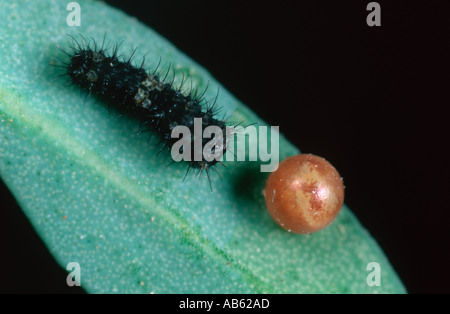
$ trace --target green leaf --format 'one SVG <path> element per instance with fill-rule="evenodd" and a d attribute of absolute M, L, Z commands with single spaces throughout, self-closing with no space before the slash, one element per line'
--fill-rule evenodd
<path fill-rule="evenodd" d="M 122 53 L 128 56 L 137 45 L 136 61 L 146 55 L 146 65 L 155 67 L 161 58 L 163 65 L 173 64 L 179 79 L 183 73 L 192 75 L 194 87 L 203 89 L 211 82 L 206 97 L 213 98 L 220 85 L 219 103 L 234 121 L 265 124 L 230 94 L 202 68 L 153 31 L 136 20 L 100 2 L 78 1 L 82 9 L 82 27 L 66 26 L 67 2 L 54 1 L 2 1 L 0 6 L 0 174 L 51 253 L 63 268 L 71 261 L 81 264 L 81 286 L 91 293 L 187 293 L 321 293 L 326 292 L 349 293 L 392 293 L 405 292 L 402 284 L 379 247 L 345 206 L 331 227 L 312 235 L 296 235 L 285 232 L 272 221 L 265 208 L 262 192 L 267 174 L 259 172 L 259 163 L 251 162 L 228 163 L 229 171 L 222 172 L 223 180 L 213 175 L 214 192 L 210 191 L 207 181 L 191 175 L 182 183 L 186 165 L 181 163 L 166 167 L 170 160 L 168 153 L 157 154 L 160 148 L 156 140 L 149 140 L 147 135 L 137 135 L 139 124 L 133 119 L 118 115 L 97 99 L 91 98 L 85 103 L 77 86 L 64 87 L 64 78 L 56 78 L 63 70 L 51 66 L 52 58 L 65 59 L 57 47 L 66 48 L 71 42 L 66 33 L 83 35 L 101 41 L 106 31 L 109 43 L 123 42 Z M 365 281 L 370 272 L 366 268 L 371 261 L 381 265 L 381 286 L 369 287 Z M 283 158 L 300 152 L 281 136 L 279 157 Z"/>

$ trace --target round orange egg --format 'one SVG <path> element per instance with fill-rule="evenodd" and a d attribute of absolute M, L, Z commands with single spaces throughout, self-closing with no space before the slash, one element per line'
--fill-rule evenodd
<path fill-rule="evenodd" d="M 264 192 L 267 209 L 276 223 L 289 232 L 307 234 L 318 231 L 329 225 L 335 218 L 342 207 L 344 199 L 344 188 L 342 179 L 337 171 L 329 162 L 322 158 L 311 154 L 301 154 L 288 158 L 281 162 L 278 169 L 269 175 Z"/>

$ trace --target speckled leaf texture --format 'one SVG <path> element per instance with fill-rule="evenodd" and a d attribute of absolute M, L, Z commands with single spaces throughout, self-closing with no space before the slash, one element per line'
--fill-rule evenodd
<path fill-rule="evenodd" d="M 331 227 L 312 235 L 295 235 L 282 230 L 271 219 L 266 209 L 262 192 L 268 173 L 261 173 L 257 162 L 227 162 L 228 170 L 222 171 L 223 181 L 216 175 L 212 176 L 213 193 L 205 180 L 190 176 L 182 183 L 186 165 L 180 163 L 167 167 L 171 160 L 168 152 L 157 154 L 161 145 L 146 134 L 138 135 L 139 123 L 131 118 L 119 115 L 94 96 L 84 102 L 84 94 L 75 86 L 65 86 L 65 79 L 56 77 L 64 70 L 51 66 L 52 58 L 61 59 L 67 58 L 57 47 L 65 48 L 72 42 L 67 33 L 101 41 L 105 33 L 110 44 L 122 41 L 121 52 L 127 57 L 137 45 L 135 59 L 138 64 L 146 54 L 146 65 L 152 69 L 161 60 L 163 66 L 171 63 L 179 79 L 183 73 L 191 76 L 195 88 L 204 89 L 209 82 L 206 98 L 213 98 L 220 86 L 218 102 L 226 114 L 232 114 L 231 120 L 266 124 L 237 100 L 204 69 L 175 48 L 172 44 L 135 19 L 100 2 L 78 1 L 82 9 L 82 26 L 69 28 L 66 23 L 66 1 L 11 1 L 1 0 L 0 11 L 0 174 L 53 256 L 64 269 L 70 261 L 81 265 L 82 287 L 89 293 L 404 293 L 405 289 L 380 248 L 345 206 Z M 381 265 L 381 286 L 367 286 L 366 279 L 370 272 L 366 268 L 371 261 Z M 299 153 L 298 149 L 281 136 L 280 143 L 280 159 Z"/>

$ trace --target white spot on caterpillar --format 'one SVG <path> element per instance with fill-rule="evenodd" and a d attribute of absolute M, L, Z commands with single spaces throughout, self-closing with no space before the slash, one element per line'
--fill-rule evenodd
<path fill-rule="evenodd" d="M 164 88 L 164 84 L 161 83 L 156 80 L 153 75 L 149 75 L 142 83 L 142 85 L 149 88 L 150 90 L 151 91 L 155 89 L 159 91 L 160 93 Z"/>

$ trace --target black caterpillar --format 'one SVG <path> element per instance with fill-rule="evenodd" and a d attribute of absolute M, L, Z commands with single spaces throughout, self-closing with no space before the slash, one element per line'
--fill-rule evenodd
<path fill-rule="evenodd" d="M 183 80 L 180 87 L 174 88 L 173 78 L 171 82 L 166 82 L 167 74 L 162 80 L 157 72 L 157 68 L 150 74 L 143 68 L 144 60 L 139 68 L 132 64 L 132 54 L 128 61 L 122 61 L 118 54 L 119 45 L 115 46 L 112 53 L 108 53 L 109 48 L 98 48 L 95 42 L 92 46 L 83 39 L 84 44 L 82 45 L 72 37 L 77 45 L 72 47 L 73 53 L 64 52 L 70 57 L 70 62 L 66 64 L 67 74 L 71 83 L 79 86 L 90 94 L 96 94 L 121 111 L 129 113 L 137 118 L 151 131 L 156 133 L 164 144 L 162 148 L 166 146 L 171 147 L 179 139 L 171 137 L 172 129 L 179 125 L 186 126 L 191 132 L 191 157 L 184 179 L 191 168 L 197 168 L 200 176 L 205 170 L 210 184 L 210 172 L 216 164 L 222 162 L 215 159 L 208 161 L 202 156 L 201 160 L 195 162 L 194 153 L 194 118 L 202 118 L 202 135 L 204 129 L 209 126 L 217 126 L 222 130 L 223 134 L 221 145 L 224 155 L 226 148 L 226 121 L 215 118 L 217 111 L 215 107 L 216 100 L 210 107 L 204 97 L 204 91 L 200 96 L 192 87 L 188 94 L 182 93 Z M 202 150 L 211 139 L 202 138 Z M 182 146 L 179 153 L 183 152 Z"/>

